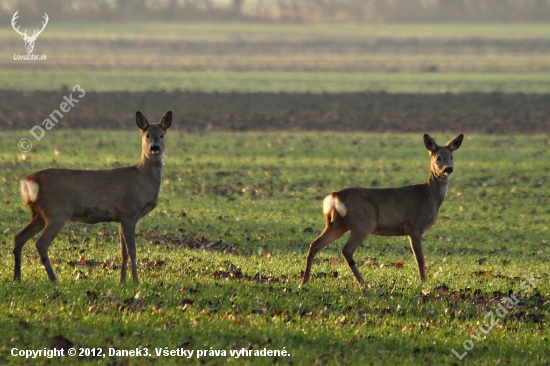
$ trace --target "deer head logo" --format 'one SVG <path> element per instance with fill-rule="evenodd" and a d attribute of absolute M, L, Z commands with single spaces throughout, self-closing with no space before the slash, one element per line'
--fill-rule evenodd
<path fill-rule="evenodd" d="M 16 27 L 16 20 L 19 18 L 18 11 L 16 11 L 12 18 L 11 24 L 14 30 L 19 34 L 20 34 L 25 43 L 25 47 L 28 54 L 32 53 L 34 48 L 35 42 L 37 38 L 45 28 L 47 24 L 49 19 L 46 13 L 43 17 L 46 21 L 42 22 L 43 25 L 41 30 L 34 30 L 32 35 L 30 36 L 27 35 L 27 29 L 23 32 L 19 31 L 19 26 Z"/>

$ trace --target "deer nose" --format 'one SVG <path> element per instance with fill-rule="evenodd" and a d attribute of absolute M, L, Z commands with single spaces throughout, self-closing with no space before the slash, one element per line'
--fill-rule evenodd
<path fill-rule="evenodd" d="M 152 145 L 150 149 L 151 153 L 155 155 L 155 154 L 159 154 L 160 152 L 160 146 L 156 145 Z"/>
<path fill-rule="evenodd" d="M 453 172 L 453 167 L 446 167 L 444 170 L 445 173 L 450 174 Z"/>

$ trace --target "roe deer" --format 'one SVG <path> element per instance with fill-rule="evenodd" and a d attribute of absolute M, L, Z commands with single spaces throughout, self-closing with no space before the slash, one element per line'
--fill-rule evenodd
<path fill-rule="evenodd" d="M 424 134 L 424 143 L 430 154 L 430 171 L 427 183 L 396 188 L 377 189 L 351 188 L 329 194 L 323 201 L 323 211 L 326 221 L 326 225 L 323 233 L 310 244 L 306 262 L 306 267 L 302 280 L 302 286 L 309 281 L 311 268 L 316 254 L 347 231 L 351 231 L 349 239 L 342 250 L 342 254 L 359 284 L 363 284 L 364 280 L 359 272 L 353 257 L 355 250 L 369 234 L 385 236 L 409 236 L 410 243 L 418 268 L 421 280 L 426 281 L 425 264 L 421 244 L 422 235 L 436 222 L 438 211 L 446 195 L 449 177 L 453 170 L 453 152 L 459 148 L 463 140 L 463 133 L 443 146 L 439 146 L 429 135 Z"/>
<path fill-rule="evenodd" d="M 158 124 L 149 124 L 146 118 L 138 111 L 136 115 L 137 126 L 141 129 L 142 141 L 142 153 L 140 161 L 134 166 L 109 170 L 90 171 L 86 170 L 51 169 L 40 171 L 28 176 L 21 181 L 21 193 L 31 212 L 31 219 L 25 228 L 15 235 L 15 242 L 13 253 L 15 258 L 14 281 L 21 281 L 21 255 L 24 244 L 33 236 L 42 231 L 36 243 L 36 247 L 51 283 L 58 284 L 50 263 L 48 255 L 48 248 L 52 241 L 68 221 L 75 221 L 87 223 L 112 222 L 120 222 L 120 241 L 122 256 L 122 263 L 120 283 L 125 283 L 128 256 L 130 258 L 134 283 L 138 285 L 138 279 L 136 263 L 135 229 L 139 220 L 151 212 L 157 204 L 161 180 L 162 162 L 166 140 L 165 135 L 172 122 L 172 113 L 168 111 Z"/>

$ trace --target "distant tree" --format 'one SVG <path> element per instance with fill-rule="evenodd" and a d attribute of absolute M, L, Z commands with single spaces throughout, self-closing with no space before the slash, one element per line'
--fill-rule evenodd
<path fill-rule="evenodd" d="M 528 16 L 526 17 L 530 20 L 539 21 L 550 20 L 550 5 L 548 0 L 534 0 L 529 2 L 530 7 Z"/>
<path fill-rule="evenodd" d="M 460 21 L 467 20 L 466 3 L 462 0 L 439 0 L 437 8 L 438 20 L 449 21 Z"/>
<path fill-rule="evenodd" d="M 425 21 L 425 11 L 424 6 L 422 0 L 393 0 L 394 12 L 395 20 L 398 21 L 410 22 L 419 21 Z"/>
<path fill-rule="evenodd" d="M 233 0 L 232 2 L 231 9 L 230 11 L 232 16 L 235 18 L 240 18 L 242 15 L 242 9 L 244 2 L 244 0 Z"/>
<path fill-rule="evenodd" d="M 276 0 L 278 7 L 281 20 L 288 21 L 295 21 L 299 22 L 303 21 L 299 0 Z"/>

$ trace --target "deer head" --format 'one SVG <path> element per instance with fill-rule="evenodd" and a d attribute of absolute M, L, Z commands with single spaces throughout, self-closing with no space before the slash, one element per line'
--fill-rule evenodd
<path fill-rule="evenodd" d="M 461 146 L 464 136 L 462 134 L 451 140 L 444 146 L 439 146 L 428 134 L 424 134 L 424 143 L 430 154 L 431 162 L 430 172 L 437 177 L 447 177 L 451 175 L 453 171 L 453 152 Z"/>
<path fill-rule="evenodd" d="M 166 139 L 165 138 L 166 130 L 171 126 L 172 120 L 172 112 L 168 111 L 158 124 L 150 124 L 142 113 L 138 111 L 136 114 L 136 123 L 142 132 L 142 151 L 145 157 L 146 158 L 152 160 L 161 160 L 164 152 Z"/>
<path fill-rule="evenodd" d="M 25 47 L 28 54 L 32 53 L 34 48 L 35 42 L 37 38 L 47 25 L 49 19 L 46 13 L 43 17 L 46 21 L 42 22 L 43 25 L 41 30 L 34 30 L 32 35 L 30 36 L 27 35 L 27 29 L 23 32 L 19 31 L 19 26 L 16 27 L 16 20 L 19 18 L 18 11 L 16 11 L 12 18 L 11 24 L 13 28 L 17 33 L 21 35 L 22 38 L 25 42 Z"/>

